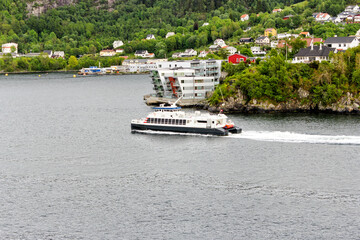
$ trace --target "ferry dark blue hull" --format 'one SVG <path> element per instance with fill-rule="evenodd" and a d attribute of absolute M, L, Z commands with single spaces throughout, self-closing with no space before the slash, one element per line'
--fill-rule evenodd
<path fill-rule="evenodd" d="M 137 130 L 143 130 L 164 131 L 174 132 L 189 133 L 193 133 L 211 135 L 224 136 L 228 136 L 229 132 L 234 133 L 241 133 L 241 129 L 237 127 L 229 128 L 231 129 L 215 128 L 196 128 L 192 127 L 176 126 L 167 126 L 159 125 L 143 124 L 131 123 L 131 128 L 132 132 L 136 131 Z"/>

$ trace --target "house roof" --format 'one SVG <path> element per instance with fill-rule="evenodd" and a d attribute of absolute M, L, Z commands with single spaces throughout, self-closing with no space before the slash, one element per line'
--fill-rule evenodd
<path fill-rule="evenodd" d="M 276 29 L 273 28 L 269 28 L 265 29 L 265 31 L 271 31 Z"/>
<path fill-rule="evenodd" d="M 240 42 L 245 41 L 253 41 L 253 38 L 249 37 L 250 38 L 240 38 Z"/>
<path fill-rule="evenodd" d="M 326 46 L 321 46 L 321 50 L 320 51 L 320 46 L 313 46 L 313 49 L 310 48 L 312 47 L 302 48 L 301 48 L 299 52 L 296 55 L 295 53 L 295 57 L 308 57 L 325 56 L 329 56 L 330 52 L 334 52 L 336 50 L 335 48 L 331 48 Z"/>
<path fill-rule="evenodd" d="M 256 39 L 257 41 L 267 39 L 265 38 L 269 38 L 266 36 L 261 36 Z"/>
<path fill-rule="evenodd" d="M 355 37 L 330 37 L 325 40 L 325 44 L 338 43 L 350 43 L 354 41 Z"/>
<path fill-rule="evenodd" d="M 305 40 L 307 42 L 307 46 L 308 48 L 311 44 L 311 42 L 315 43 L 316 42 L 323 42 L 323 39 L 321 38 L 305 38 L 301 40 Z"/>
<path fill-rule="evenodd" d="M 136 50 L 135 54 L 146 54 L 147 52 L 147 50 Z"/>
<path fill-rule="evenodd" d="M 244 18 L 248 16 L 248 14 L 244 14 L 240 17 L 243 18 Z"/>
<path fill-rule="evenodd" d="M 301 32 L 300 35 L 302 34 L 306 35 L 310 33 L 308 32 Z"/>
<path fill-rule="evenodd" d="M 330 17 L 331 16 L 327 13 L 320 13 L 316 15 L 316 18 L 324 18 L 328 16 Z"/>

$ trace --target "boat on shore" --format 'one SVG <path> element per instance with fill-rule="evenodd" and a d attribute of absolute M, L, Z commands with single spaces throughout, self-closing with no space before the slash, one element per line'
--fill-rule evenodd
<path fill-rule="evenodd" d="M 135 119 L 131 121 L 131 131 L 134 132 L 143 130 L 164 131 L 184 133 L 191 133 L 211 135 L 226 136 L 230 133 L 241 133 L 241 128 L 237 127 L 226 115 L 221 112 L 218 114 L 201 113 L 200 111 L 196 111 L 193 113 L 188 113 L 181 110 L 182 109 L 175 104 L 181 99 L 178 99 L 177 101 L 169 106 L 162 104 L 158 107 L 153 107 L 154 111 L 145 118 L 139 119 Z"/>

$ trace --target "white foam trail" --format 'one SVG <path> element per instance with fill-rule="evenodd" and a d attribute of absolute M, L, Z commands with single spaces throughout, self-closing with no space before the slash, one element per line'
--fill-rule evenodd
<path fill-rule="evenodd" d="M 344 145 L 360 145 L 360 136 L 333 135 L 317 135 L 297 133 L 293 132 L 269 131 L 244 131 L 239 134 L 231 134 L 224 138 L 230 138 L 247 139 L 261 141 L 279 142 L 298 143 L 325 144 Z M 136 130 L 135 132 L 147 134 L 158 135 L 179 135 L 188 136 L 211 137 L 218 137 L 220 136 L 209 135 L 190 133 L 183 133 L 162 131 L 142 130 Z"/>
<path fill-rule="evenodd" d="M 304 134 L 292 132 L 270 131 L 244 131 L 240 134 L 233 134 L 227 137 L 234 138 L 247 139 L 263 141 L 282 142 L 304 143 L 321 144 L 328 144 L 351 145 L 360 145 L 360 136 L 331 135 L 320 135 Z"/>

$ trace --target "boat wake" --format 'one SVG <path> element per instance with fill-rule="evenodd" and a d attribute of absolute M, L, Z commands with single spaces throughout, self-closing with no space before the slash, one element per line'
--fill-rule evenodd
<path fill-rule="evenodd" d="M 333 135 L 319 135 L 305 134 L 292 132 L 270 131 L 245 131 L 240 134 L 233 134 L 227 137 L 233 138 L 248 139 L 262 141 L 280 142 L 299 143 L 324 144 L 345 145 L 360 145 L 360 136 Z"/>
<path fill-rule="evenodd" d="M 305 134 L 292 132 L 270 131 L 244 131 L 239 134 L 231 134 L 225 137 L 219 136 L 207 135 L 191 133 L 166 132 L 164 131 L 140 130 L 136 130 L 137 133 L 149 134 L 158 135 L 179 135 L 188 136 L 211 137 L 233 138 L 236 139 L 247 139 L 259 141 L 279 142 L 294 143 L 324 144 L 343 145 L 360 145 L 360 136 L 336 135 L 319 135 Z"/>

